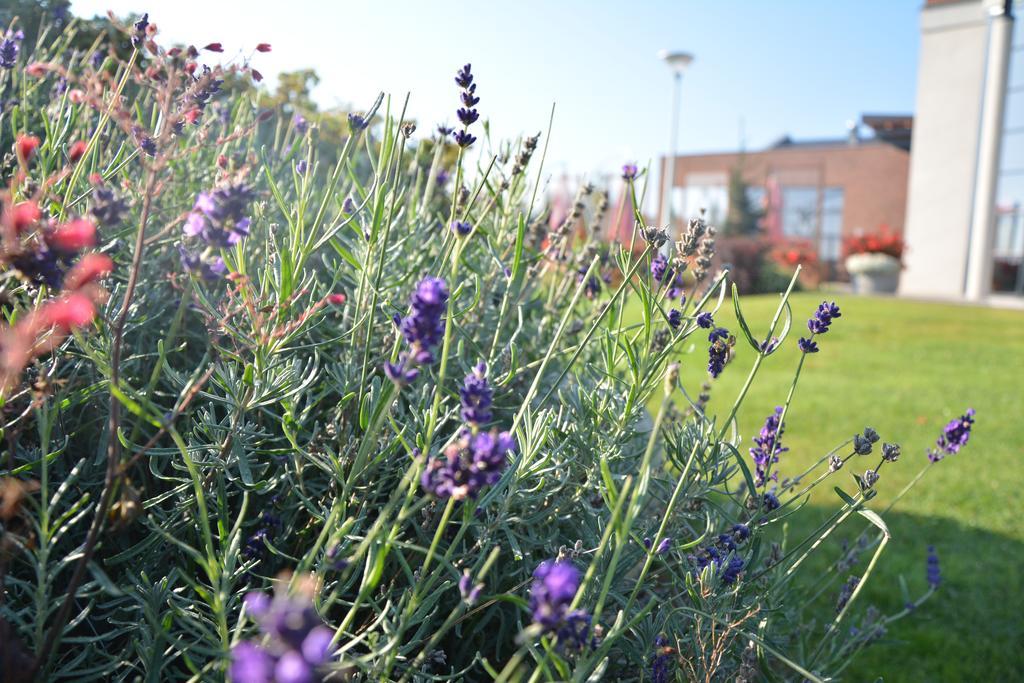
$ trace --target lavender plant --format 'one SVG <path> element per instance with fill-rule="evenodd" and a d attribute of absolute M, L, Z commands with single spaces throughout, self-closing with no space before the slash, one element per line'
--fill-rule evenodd
<path fill-rule="evenodd" d="M 319 138 L 342 128 L 332 115 L 261 108 L 257 54 L 223 66 L 201 64 L 222 45 L 161 47 L 155 24 L 147 15 L 119 28 L 133 48 L 126 62 L 99 43 L 86 55 L 66 49 L 76 25 L 32 51 L 11 30 L 0 46 L 0 88 L 23 95 L 0 119 L 20 138 L 3 165 L 3 418 L 0 670 L 4 680 L 229 680 L 246 683 L 346 680 L 827 680 L 940 587 L 938 560 L 931 550 L 901 612 L 881 615 L 857 600 L 891 538 L 882 515 L 869 505 L 902 451 L 869 428 L 826 452 L 806 472 L 780 481 L 784 430 L 805 360 L 841 312 L 825 301 L 808 322 L 809 337 L 791 340 L 790 286 L 756 336 L 732 288 L 736 335 L 714 321 L 729 292 L 727 272 L 711 273 L 715 229 L 695 216 L 677 242 L 635 212 L 633 244 L 625 249 L 602 241 L 602 222 L 642 203 L 645 175 L 627 163 L 623 199 L 609 207 L 610 188 L 582 190 L 570 216 L 547 234 L 542 195 L 545 137 L 497 143 L 480 127 L 476 75 L 468 64 L 456 74 L 460 127 L 417 138 L 406 104 L 381 96 L 363 112 L 345 113 L 342 145 L 326 158 Z M 759 370 L 786 343 L 802 352 L 786 397 L 753 439 L 736 417 Z M 835 512 L 806 539 L 783 535 L 781 527 L 823 483 L 835 487 Z M 971 410 L 946 428 L 916 479 L 967 444 L 975 418 Z M 726 415 L 705 412 L 715 377 L 747 368 L 748 376 Z M 681 362 L 705 366 L 710 380 L 692 402 L 677 378 Z M 830 542 L 835 529 L 863 520 L 856 558 Z M 825 627 L 805 607 L 830 590 L 838 607 Z M 837 474 L 846 463 L 880 451 L 877 462 L 850 481 Z M 811 555 L 835 558 L 825 574 L 806 576 Z"/>

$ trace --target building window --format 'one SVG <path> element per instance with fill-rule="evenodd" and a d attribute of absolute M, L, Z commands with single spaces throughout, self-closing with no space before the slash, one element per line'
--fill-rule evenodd
<path fill-rule="evenodd" d="M 823 198 L 821 241 L 819 248 L 819 257 L 826 261 L 838 261 L 841 254 L 841 247 L 844 201 L 844 191 L 842 187 L 828 187 L 824 189 Z"/>
<path fill-rule="evenodd" d="M 1013 51 L 1011 56 L 1001 156 L 1001 168 L 997 194 L 996 225 L 993 253 L 993 291 L 1024 294 L 1024 27 L 1024 22 L 1018 19 L 1014 27 Z"/>
<path fill-rule="evenodd" d="M 814 186 L 783 186 L 782 191 L 781 223 L 782 233 L 785 238 L 815 240 L 817 236 L 818 202 L 818 188 Z"/>
<path fill-rule="evenodd" d="M 712 225 L 720 225 L 725 219 L 728 208 L 728 199 L 727 176 L 723 173 L 695 173 L 687 175 L 681 195 L 681 211 L 674 214 L 686 220 L 696 217 L 702 208 L 706 210 L 705 219 Z M 677 208 L 674 203 L 673 209 Z"/>
<path fill-rule="evenodd" d="M 841 254 L 841 247 L 844 201 L 844 191 L 842 187 L 792 186 L 783 186 L 781 193 L 781 231 L 784 238 L 795 240 L 806 240 L 817 244 L 819 258 L 823 261 L 838 261 Z"/>

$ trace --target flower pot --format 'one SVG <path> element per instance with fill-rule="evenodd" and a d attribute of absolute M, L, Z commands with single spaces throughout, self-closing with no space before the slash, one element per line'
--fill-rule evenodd
<path fill-rule="evenodd" d="M 900 260 L 890 255 L 881 253 L 863 253 L 849 256 L 845 262 L 845 266 L 851 277 L 854 292 L 862 294 L 890 294 L 896 292 L 898 285 L 901 266 Z"/>

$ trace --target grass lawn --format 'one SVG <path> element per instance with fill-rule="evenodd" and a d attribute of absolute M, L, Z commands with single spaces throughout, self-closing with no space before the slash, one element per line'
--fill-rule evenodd
<path fill-rule="evenodd" d="M 894 624 L 886 639 L 865 651 L 843 679 L 866 682 L 884 675 L 888 681 L 1006 681 L 1024 678 L 1024 527 L 1021 523 L 1024 498 L 1024 312 L 840 295 L 841 317 L 820 341 L 821 352 L 808 358 L 786 422 L 785 444 L 790 448 L 778 466 L 781 476 L 797 474 L 832 447 L 868 425 L 904 447 L 900 462 L 883 467 L 878 496 L 868 506 L 880 512 L 926 462 L 925 452 L 948 421 L 970 406 L 977 410 L 977 422 L 968 448 L 934 466 L 919 485 L 884 516 L 894 536 L 859 601 L 858 612 L 871 603 L 890 614 L 903 606 L 897 577 L 904 575 L 914 596 L 924 591 L 926 546 L 936 545 L 943 571 L 943 586 L 919 611 Z M 805 322 L 823 297 L 819 292 L 793 295 L 794 326 L 784 348 L 765 361 L 739 415 L 744 452 L 770 410 L 784 402 L 799 357 L 795 340 L 806 331 Z M 713 387 L 709 413 L 726 415 L 754 359 L 748 345 L 738 341 L 738 354 Z M 684 385 L 693 396 L 706 376 L 706 341 L 695 335 L 681 350 Z M 778 301 L 776 296 L 743 297 L 743 312 L 756 337 L 763 337 Z M 807 529 L 840 504 L 830 485 L 817 488 Z M 847 469 L 862 470 L 877 463 L 877 455 L 851 460 L 835 481 L 851 492 L 856 488 Z M 852 540 L 867 522 L 857 517 L 832 534 L 839 540 Z M 728 298 L 715 321 L 739 334 Z M 834 594 L 822 600 L 822 617 L 833 617 Z M 829 562 L 839 553 L 835 543 L 825 551 Z M 853 573 L 862 572 L 867 557 Z"/>

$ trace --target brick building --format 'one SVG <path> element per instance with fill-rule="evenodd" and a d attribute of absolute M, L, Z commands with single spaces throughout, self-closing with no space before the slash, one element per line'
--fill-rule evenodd
<path fill-rule="evenodd" d="M 824 264 L 836 264 L 841 257 L 841 240 L 857 233 L 877 231 L 882 224 L 902 233 L 906 208 L 912 116 L 865 115 L 861 123 L 874 134 L 862 138 L 854 126 L 846 137 L 823 140 L 795 141 L 786 136 L 765 150 L 756 151 L 676 156 L 672 205 L 677 231 L 680 221 L 706 207 L 711 224 L 722 224 L 727 210 L 729 179 L 734 169 L 738 169 L 748 185 L 752 200 L 765 210 L 764 226 L 767 236 L 778 241 L 799 240 L 816 245 L 819 258 Z"/>

